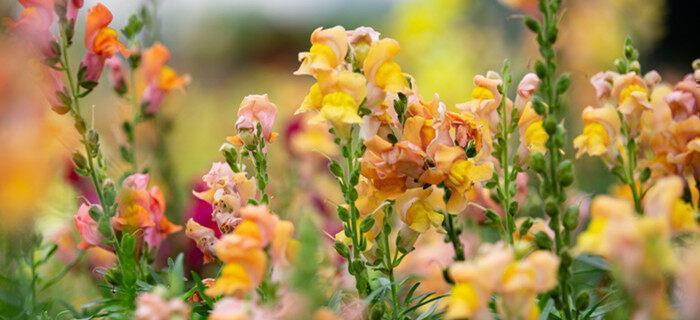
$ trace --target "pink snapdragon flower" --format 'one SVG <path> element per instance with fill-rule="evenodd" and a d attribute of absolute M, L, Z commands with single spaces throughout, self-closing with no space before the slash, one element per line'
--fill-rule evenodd
<path fill-rule="evenodd" d="M 50 29 L 53 22 L 54 8 L 54 0 L 19 0 L 20 3 L 24 9 L 17 20 L 8 19 L 4 22 L 8 27 L 8 29 L 27 39 L 45 58 L 54 58 L 58 56 L 56 40 Z"/>
<path fill-rule="evenodd" d="M 277 106 L 269 100 L 267 94 L 261 95 L 249 95 L 244 98 L 240 105 L 238 112 L 238 119 L 236 123 L 236 128 L 239 130 L 256 130 L 257 123 L 260 123 L 264 139 L 269 142 L 274 140 L 277 134 L 272 132 L 272 128 L 277 114 Z"/>
<path fill-rule="evenodd" d="M 184 320 L 190 318 L 190 308 L 185 302 L 178 298 L 167 300 L 157 291 L 161 291 L 162 287 L 158 287 L 152 292 L 146 292 L 139 295 L 136 300 L 136 304 L 137 306 L 134 314 L 135 320 Z"/>
<path fill-rule="evenodd" d="M 127 88 L 126 81 L 124 75 L 124 69 L 123 64 L 121 60 L 118 56 L 113 56 L 105 60 L 105 63 L 108 68 L 110 72 L 110 78 L 114 91 L 121 95 L 125 93 Z"/>
<path fill-rule="evenodd" d="M 81 204 L 77 212 L 74 216 L 74 223 L 81 237 L 81 241 L 77 247 L 82 250 L 95 246 L 107 248 L 104 244 L 103 238 L 98 229 L 98 223 L 90 216 L 89 211 L 91 206 L 86 204 Z"/>

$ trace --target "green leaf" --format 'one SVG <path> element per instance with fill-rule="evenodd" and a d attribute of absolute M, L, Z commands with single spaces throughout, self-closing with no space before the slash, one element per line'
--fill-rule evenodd
<path fill-rule="evenodd" d="M 176 259 L 173 263 L 172 259 L 168 259 L 169 270 L 168 271 L 168 275 L 169 293 L 171 297 L 175 297 L 181 295 L 184 290 L 184 283 L 185 279 L 184 277 L 183 256 L 181 252 L 176 258 Z"/>
<path fill-rule="evenodd" d="M 132 39 L 139 33 L 143 26 L 143 23 L 139 18 L 137 14 L 132 14 L 129 18 L 127 25 L 121 30 L 124 35 L 127 39 Z"/>

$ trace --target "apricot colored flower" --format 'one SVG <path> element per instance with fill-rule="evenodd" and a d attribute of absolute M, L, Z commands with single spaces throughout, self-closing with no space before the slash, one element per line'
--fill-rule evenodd
<path fill-rule="evenodd" d="M 606 99 L 610 97 L 612 90 L 614 77 L 618 75 L 618 74 L 611 71 L 603 71 L 605 72 L 600 72 L 591 77 L 590 82 L 593 87 L 594 87 L 597 99 L 601 101 Z"/>
<path fill-rule="evenodd" d="M 182 90 L 190 83 L 191 79 L 189 75 L 178 75 L 175 70 L 168 66 L 166 64 L 170 57 L 170 52 L 165 46 L 157 42 L 143 52 L 142 58 L 142 65 L 143 75 L 146 82 L 146 87 L 141 98 L 142 104 L 146 105 L 145 113 L 152 114 L 158 111 L 164 97 L 170 92 L 174 90 Z"/>
<path fill-rule="evenodd" d="M 532 102 L 527 102 L 523 109 L 518 123 L 518 127 L 520 136 L 520 144 L 518 152 L 521 158 L 525 158 L 529 153 L 539 153 L 544 154 L 547 152 L 546 143 L 549 137 L 543 127 L 543 120 L 541 116 L 535 112 L 532 106 Z"/>
<path fill-rule="evenodd" d="M 671 109 L 673 118 L 676 121 L 684 120 L 693 115 L 700 115 L 700 87 L 691 75 L 687 75 L 683 80 L 679 82 L 674 86 L 673 91 L 666 96 L 665 99 Z"/>
<path fill-rule="evenodd" d="M 347 136 L 350 130 L 350 126 L 354 124 L 362 123 L 362 119 L 358 113 L 359 108 L 366 95 L 366 80 L 362 75 L 346 70 L 335 70 L 319 76 L 317 83 L 312 86 L 297 112 L 318 111 L 317 115 L 311 121 L 317 122 L 325 120 L 333 125 L 341 136 Z"/>
<path fill-rule="evenodd" d="M 612 98 L 616 101 L 618 105 L 617 109 L 622 113 L 629 127 L 630 132 L 632 136 L 636 136 L 639 131 L 640 119 L 643 112 L 652 108 L 649 102 L 649 90 L 642 78 L 635 73 L 632 72 L 627 74 L 614 77 L 613 81 Z"/>
<path fill-rule="evenodd" d="M 236 129 L 240 131 L 244 130 L 257 131 L 257 124 L 260 124 L 262 128 L 262 137 L 268 142 L 273 141 L 277 134 L 272 131 L 277 112 L 277 106 L 270 101 L 266 93 L 262 95 L 248 95 L 242 101 L 238 110 L 238 118 L 236 122 Z"/>
<path fill-rule="evenodd" d="M 647 192 L 643 200 L 643 205 L 645 216 L 658 218 L 664 220 L 673 232 L 696 231 L 700 230 L 700 227 L 696 220 L 696 211 L 692 204 L 686 203 L 683 199 L 684 188 L 683 181 L 679 176 L 670 176 L 659 179 Z"/>
<path fill-rule="evenodd" d="M 355 29 L 346 31 L 347 38 L 351 46 L 352 53 L 356 63 L 362 65 L 368 53 L 370 48 L 373 43 L 379 40 L 380 33 L 370 27 L 366 27 L 362 26 Z"/>
<path fill-rule="evenodd" d="M 376 188 L 386 193 L 395 195 L 405 190 L 408 181 L 419 178 L 423 171 L 423 166 L 426 153 L 413 143 L 403 140 L 393 145 L 387 141 L 377 136 L 375 136 L 365 142 L 367 148 L 362 160 L 361 165 L 362 174 L 366 177 L 370 179 Z"/>
<path fill-rule="evenodd" d="M 90 205 L 85 204 L 81 204 L 78 210 L 77 214 L 73 215 L 75 226 L 81 236 L 81 240 L 77 247 L 82 250 L 84 250 L 94 246 L 104 246 L 104 241 L 102 236 L 98 230 L 98 223 L 89 215 Z"/>
<path fill-rule="evenodd" d="M 445 211 L 446 207 L 443 198 L 444 194 L 444 190 L 432 185 L 431 187 L 426 189 L 420 188 L 415 188 L 409 189 L 403 194 L 396 199 L 396 209 L 402 221 L 413 230 L 420 233 L 426 232 L 428 229 L 433 228 L 438 230 L 442 230 L 442 224 L 444 217 L 441 211 Z"/>
<path fill-rule="evenodd" d="M 197 247 L 203 254 L 203 260 L 204 264 L 214 261 L 215 252 L 214 249 L 218 239 L 214 231 L 198 223 L 191 218 L 187 221 L 186 228 L 186 236 L 194 241 Z"/>
<path fill-rule="evenodd" d="M 514 258 L 512 250 L 501 243 L 493 245 L 482 245 L 477 256 L 469 261 L 455 263 L 448 270 L 450 277 L 455 283 L 447 301 L 446 319 L 471 319 L 480 320 L 493 319 L 488 304 L 492 295 L 496 289 L 503 273 Z"/>
<path fill-rule="evenodd" d="M 613 164 L 619 152 L 619 141 L 621 138 L 620 130 L 621 126 L 620 119 L 615 109 L 608 105 L 602 107 L 596 108 L 589 106 L 583 110 L 582 115 L 584 126 L 583 133 L 574 139 L 574 146 L 577 150 L 576 158 L 584 154 L 602 157 L 609 166 Z"/>
<path fill-rule="evenodd" d="M 81 63 L 80 68 L 85 70 L 81 80 L 85 82 L 97 82 L 102 72 L 106 59 L 111 57 L 118 53 L 125 57 L 130 55 L 129 50 L 118 39 L 118 32 L 108 26 L 113 20 L 112 14 L 103 4 L 99 3 L 89 9 L 87 14 L 85 44 L 87 51 Z"/>
<path fill-rule="evenodd" d="M 476 75 L 473 81 L 475 86 L 471 93 L 470 100 L 465 103 L 457 104 L 457 108 L 471 113 L 487 122 L 491 131 L 495 133 L 498 128 L 499 118 L 497 110 L 501 102 L 502 96 L 498 91 L 498 87 L 503 81 L 499 74 L 490 70 L 485 76 L 481 75 Z M 509 99 L 506 102 L 506 110 L 510 110 L 512 103 Z"/>
<path fill-rule="evenodd" d="M 362 67 L 364 74 L 370 84 L 384 91 L 401 91 L 408 87 L 408 83 L 401 70 L 401 67 L 394 61 L 394 57 L 398 54 L 400 47 L 396 40 L 388 38 L 384 38 L 373 43 L 368 52 Z"/>
<path fill-rule="evenodd" d="M 155 186 L 148 190 L 149 174 L 133 174 L 125 179 L 123 183 L 117 199 L 117 215 L 113 218 L 113 222 L 117 230 L 129 232 L 139 229 L 143 230 L 144 239 L 150 247 L 157 247 L 167 235 L 180 231 L 182 227 L 171 223 L 164 214 L 165 210 L 165 200 L 159 188 Z"/>
<path fill-rule="evenodd" d="M 336 26 L 332 28 L 324 29 L 319 27 L 312 32 L 310 40 L 312 45 L 309 52 L 303 52 L 299 54 L 299 60 L 301 64 L 298 70 L 293 73 L 296 75 L 311 75 L 315 76 L 319 73 L 323 72 L 327 72 L 335 68 L 344 62 L 349 46 L 345 29 L 341 26 Z"/>
<path fill-rule="evenodd" d="M 248 313 L 250 307 L 246 301 L 235 298 L 230 297 L 226 297 L 216 302 L 209 316 L 208 320 L 252 320 Z"/>
<path fill-rule="evenodd" d="M 475 183 L 481 182 L 491 178 L 493 171 L 493 163 L 489 162 L 478 162 L 476 158 L 467 158 L 463 148 L 455 146 L 438 145 L 434 158 L 436 167 L 426 170 L 420 179 L 423 182 L 437 185 L 443 182 L 452 192 L 447 204 L 448 213 L 458 213 L 462 211 L 466 208 L 467 202 L 466 195 Z"/>
<path fill-rule="evenodd" d="M 153 292 L 145 292 L 140 294 L 136 300 L 136 309 L 134 313 L 134 318 L 137 320 L 184 320 L 190 318 L 190 308 L 185 302 L 178 298 L 174 298 L 169 300 L 165 299 L 159 291 L 165 291 L 159 287 Z"/>

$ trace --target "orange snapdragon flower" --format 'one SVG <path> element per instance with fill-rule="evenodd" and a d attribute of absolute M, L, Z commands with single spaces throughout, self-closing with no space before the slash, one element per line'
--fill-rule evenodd
<path fill-rule="evenodd" d="M 182 90 L 190 83 L 191 78 L 188 74 L 178 75 L 175 70 L 165 64 L 170 59 L 170 53 L 168 48 L 157 42 L 143 52 L 142 59 L 142 73 L 146 82 L 146 88 L 141 98 L 143 104 L 147 105 L 145 111 L 150 114 L 156 113 L 161 104 L 164 97 L 170 92 L 174 90 Z"/>
<path fill-rule="evenodd" d="M 117 214 L 113 219 L 114 228 L 120 231 L 131 232 L 137 230 L 143 230 L 144 241 L 151 247 L 157 247 L 167 235 L 180 231 L 182 227 L 171 223 L 164 214 L 165 210 L 165 200 L 159 188 L 155 186 L 150 189 L 148 187 L 149 176 L 146 174 L 133 174 L 125 179 L 123 183 L 117 199 Z"/>
<path fill-rule="evenodd" d="M 83 76 L 80 80 L 84 82 L 97 82 L 102 72 L 106 60 L 119 52 L 123 57 L 128 57 L 130 53 L 126 46 L 118 40 L 118 32 L 108 26 L 113 20 L 112 13 L 103 4 L 99 3 L 88 10 L 86 25 L 85 46 L 87 51 L 81 63 L 80 68 L 85 70 Z"/>

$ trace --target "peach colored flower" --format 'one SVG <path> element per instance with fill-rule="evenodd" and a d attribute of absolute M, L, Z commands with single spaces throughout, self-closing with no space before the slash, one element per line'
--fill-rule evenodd
<path fill-rule="evenodd" d="M 700 87 L 690 75 L 688 75 L 674 86 L 673 91 L 666 96 L 665 99 L 671 109 L 674 121 L 682 121 L 693 115 L 700 115 Z"/>
<path fill-rule="evenodd" d="M 186 224 L 186 236 L 194 241 L 197 247 L 203 254 L 203 260 L 205 264 L 214 261 L 215 252 L 214 249 L 218 239 L 215 234 L 214 230 L 208 228 L 201 225 L 195 221 L 191 217 Z"/>
<path fill-rule="evenodd" d="M 490 70 L 485 76 L 481 75 L 476 75 L 473 81 L 475 86 L 471 93 L 471 99 L 464 103 L 455 105 L 459 109 L 474 114 L 477 118 L 482 119 L 489 124 L 489 128 L 492 133 L 498 132 L 498 128 L 499 118 L 497 110 L 501 102 L 502 96 L 498 91 L 497 87 L 503 82 L 499 74 Z M 506 109 L 509 115 L 512 106 L 512 102 L 506 98 Z"/>
<path fill-rule="evenodd" d="M 167 300 L 158 292 L 146 292 L 139 295 L 136 300 L 136 309 L 134 313 L 135 320 L 184 320 L 190 318 L 190 307 L 183 301 L 178 298 Z M 159 289 L 164 289 L 162 288 L 157 288 L 156 291 Z"/>
<path fill-rule="evenodd" d="M 149 174 L 133 174 L 125 179 L 123 183 L 117 199 L 117 214 L 113 219 L 113 223 L 117 230 L 129 232 L 138 229 L 142 229 L 145 241 L 151 247 L 157 247 L 167 235 L 180 231 L 182 227 L 171 223 L 164 214 L 165 210 L 165 201 L 163 196 L 158 187 L 154 186 L 149 190 L 148 188 Z"/>
<path fill-rule="evenodd" d="M 267 142 L 273 141 L 276 134 L 271 131 L 277 114 L 277 106 L 271 102 L 266 94 L 262 95 L 249 95 L 244 98 L 240 105 L 238 112 L 238 118 L 236 122 L 236 129 L 240 131 L 243 130 L 257 131 L 256 127 L 259 122 L 262 128 L 262 135 Z"/>
<path fill-rule="evenodd" d="M 303 52 L 299 54 L 300 68 L 293 73 L 296 75 L 310 75 L 315 76 L 320 73 L 329 71 L 335 68 L 344 62 L 349 46 L 345 29 L 339 25 L 332 28 L 324 29 L 319 27 L 312 32 L 310 40 L 312 45 L 309 52 Z"/>
<path fill-rule="evenodd" d="M 594 108 L 589 106 L 584 109 L 582 113 L 584 124 L 583 133 L 574 139 L 574 146 L 577 150 L 576 158 L 584 154 L 588 154 L 591 156 L 600 156 L 610 166 L 614 165 L 621 148 L 621 123 L 616 110 L 608 104 L 602 107 Z"/>

